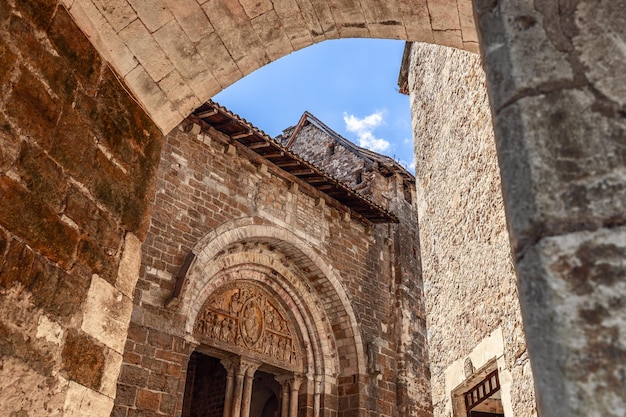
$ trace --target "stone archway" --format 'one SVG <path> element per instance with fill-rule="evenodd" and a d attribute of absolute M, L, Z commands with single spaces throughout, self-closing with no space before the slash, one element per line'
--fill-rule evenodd
<path fill-rule="evenodd" d="M 250 416 L 251 410 L 271 412 L 268 401 L 280 399 L 282 417 L 295 417 L 299 409 L 308 406 L 300 403 L 298 394 L 301 386 L 308 387 L 304 377 L 315 380 L 317 376 L 308 363 L 307 344 L 303 344 L 302 335 L 307 329 L 300 328 L 294 316 L 296 312 L 288 311 L 289 300 L 284 300 L 262 282 L 262 272 L 242 269 L 238 269 L 223 273 L 233 277 L 208 296 L 194 324 L 194 337 L 201 343 L 196 350 L 221 359 L 221 363 L 227 372 L 223 401 L 223 416 Z M 280 388 L 271 395 L 262 395 L 258 393 L 257 372 L 262 373 Z M 265 383 L 266 390 L 272 386 Z M 313 404 L 309 404 L 309 409 L 313 410 Z M 325 394 L 317 391 L 316 396 Z M 279 412 L 277 405 L 273 411 Z"/>
<path fill-rule="evenodd" d="M 219 357 L 229 352 L 260 364 L 258 369 L 273 374 L 283 386 L 279 400 L 281 404 L 297 404 L 298 392 L 306 392 L 307 404 L 299 404 L 312 416 L 326 415 L 320 404 L 334 402 L 339 381 L 366 374 L 363 345 L 353 311 L 334 271 L 328 267 L 311 246 L 287 230 L 274 226 L 256 224 L 255 220 L 243 218 L 219 226 L 198 243 L 193 251 L 196 257 L 189 269 L 178 298 L 170 301 L 170 307 L 178 310 L 187 320 L 185 330 L 204 351 Z M 259 288 L 277 303 L 283 305 L 280 316 L 289 312 L 291 324 L 302 348 L 301 359 L 298 354 L 289 356 L 290 360 L 297 357 L 298 363 L 286 364 L 286 356 L 280 357 L 281 347 L 280 340 L 276 344 L 279 360 L 273 359 L 265 354 L 266 348 L 273 349 L 265 340 L 258 339 L 259 345 L 252 349 L 242 339 L 236 343 L 235 332 L 244 338 L 243 329 L 239 323 L 243 318 L 228 317 L 207 306 L 216 304 L 212 294 L 228 294 L 229 300 L 219 311 L 229 310 L 233 295 L 240 299 L 243 287 Z M 213 328 L 217 331 L 214 338 L 201 336 L 197 331 L 204 328 L 210 335 Z M 281 406 L 281 413 L 290 416 L 298 411 L 290 406 L 285 409 Z M 222 324 L 229 325 L 228 318 L 232 320 L 231 326 L 235 331 L 227 331 L 221 336 Z M 230 343 L 225 342 L 228 335 L 233 336 Z M 241 300 L 241 309 L 247 303 Z M 287 341 L 284 347 L 295 343 Z M 216 317 L 219 324 L 213 323 Z"/>
<path fill-rule="evenodd" d="M 315 365 L 325 369 L 329 375 L 342 376 L 346 369 L 355 368 L 359 374 L 366 374 L 365 353 L 355 314 L 336 271 L 328 266 L 315 249 L 315 241 L 306 241 L 288 230 L 281 227 L 257 224 L 253 218 L 243 218 L 220 225 L 199 242 L 192 251 L 196 257 L 182 286 L 182 292 L 178 298 L 172 301 L 180 304 L 180 309 L 188 318 L 186 331 L 190 333 L 203 301 L 199 294 L 208 294 L 224 282 L 218 272 L 242 264 L 254 264 L 263 266 L 277 272 L 282 281 L 280 291 L 291 295 L 298 307 L 310 315 L 307 326 L 315 329 L 320 334 L 332 334 L 333 327 L 347 338 L 344 344 L 345 356 L 350 361 L 350 365 L 343 366 L 334 362 L 324 364 L 320 362 Z M 333 357 L 332 348 L 326 337 L 312 339 L 311 343 L 317 344 L 320 350 Z M 271 250 L 250 252 L 243 242 L 248 242 L 259 247 L 275 247 L 275 251 Z M 324 299 L 319 299 L 311 295 L 321 291 L 328 296 Z M 288 262 L 286 257 L 299 260 L 297 265 Z M 326 317 L 330 321 L 325 328 L 322 317 Z M 320 290 L 313 290 L 313 285 Z"/>
<path fill-rule="evenodd" d="M 477 52 L 478 47 L 471 0 L 352 1 L 305 0 L 271 1 L 175 0 L 152 2 L 149 6 L 135 1 L 118 1 L 113 4 L 104 1 L 76 0 L 65 2 L 74 19 L 120 76 L 162 131 L 167 133 L 192 111 L 224 88 L 255 70 L 292 52 L 328 39 L 357 37 L 395 39 L 426 42 L 456 47 Z"/>

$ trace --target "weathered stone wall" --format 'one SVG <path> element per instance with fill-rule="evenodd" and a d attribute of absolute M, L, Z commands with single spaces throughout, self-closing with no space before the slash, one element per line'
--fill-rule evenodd
<path fill-rule="evenodd" d="M 618 2 L 578 0 L 565 5 L 546 0 L 538 1 L 515 0 L 505 2 L 475 1 L 494 123 L 511 244 L 517 271 L 522 309 L 537 392 L 538 408 L 546 416 L 620 416 L 626 414 L 625 378 L 626 372 L 626 305 L 623 301 L 626 271 L 625 229 L 626 219 L 626 149 L 624 145 L 626 134 L 626 99 L 624 66 L 626 62 L 626 11 Z"/>
<path fill-rule="evenodd" d="M 404 199 L 402 189 L 391 178 L 389 192 L 397 195 L 397 212 L 406 223 L 399 225 L 372 225 L 347 215 L 346 211 L 311 187 L 299 185 L 278 168 L 270 166 L 239 145 L 227 145 L 227 137 L 211 129 L 198 134 L 185 133 L 182 125 L 166 136 L 156 187 L 156 196 L 148 233 L 143 249 L 141 272 L 135 293 L 133 313 L 114 413 L 116 417 L 137 415 L 143 412 L 172 415 L 169 400 L 177 398 L 173 415 L 180 415 L 188 356 L 198 343 L 189 332 L 187 320 L 195 307 L 184 299 L 178 304 L 165 307 L 175 288 L 177 275 L 188 253 L 194 249 L 201 263 L 204 253 L 197 248 L 217 232 L 222 233 L 212 241 L 224 242 L 217 254 L 245 267 L 262 259 L 280 259 L 279 267 L 291 270 L 304 281 L 297 286 L 307 289 L 299 295 L 309 307 L 321 313 L 319 325 L 328 329 L 328 340 L 311 342 L 330 345 L 331 352 L 325 360 L 339 364 L 336 370 L 329 369 L 325 385 L 330 387 L 321 401 L 322 416 L 345 417 L 356 415 L 389 416 L 396 414 L 400 403 L 403 415 L 428 416 L 429 409 L 427 365 L 422 301 L 418 280 L 417 235 L 414 228 L 415 211 Z M 340 281 L 333 283 L 345 292 L 347 299 L 335 298 L 327 277 L 320 275 L 319 264 Z M 147 408 L 139 402 L 139 393 L 145 391 L 160 399 Z M 186 282 L 186 294 L 193 294 L 202 283 Z M 272 237 L 272 233 L 293 237 L 293 243 Z M 252 228 L 262 235 L 245 238 Z M 151 337 L 164 341 L 154 349 Z M 300 393 L 312 398 L 310 387 Z M 307 256 L 298 247 L 303 244 L 307 246 Z M 346 312 L 343 303 L 347 303 L 354 316 Z M 405 310 L 414 308 L 414 314 Z"/>
<path fill-rule="evenodd" d="M 289 148 L 292 151 L 360 194 L 373 201 L 388 211 L 391 207 L 394 195 L 388 192 L 389 180 L 380 172 L 378 161 L 367 157 L 366 151 L 362 152 L 353 144 L 349 147 L 344 146 L 326 132 L 315 125 L 307 122 L 297 133 Z M 285 146 L 289 143 L 295 128 L 288 128 L 276 139 Z M 411 204 L 413 197 L 409 191 L 406 200 Z M 404 185 L 408 191 L 414 187 L 411 183 Z M 393 164 L 393 160 L 389 159 L 388 164 Z M 387 158 L 380 155 L 380 159 Z"/>
<path fill-rule="evenodd" d="M 528 360 L 504 214 L 496 152 L 484 76 L 478 55 L 450 48 L 413 43 L 410 59 L 409 87 L 413 119 L 420 233 L 422 252 L 433 397 L 435 416 L 450 416 L 452 411 L 451 390 L 464 381 L 463 364 L 468 356 L 477 369 L 496 356 L 503 387 L 503 404 L 517 416 L 534 416 L 535 412 L 532 378 Z"/>
<path fill-rule="evenodd" d="M 431 413 L 430 402 L 423 400 L 430 396 L 427 383 L 429 372 L 426 349 L 425 318 L 418 233 L 414 178 L 387 156 L 378 155 L 349 143 L 344 145 L 347 140 L 333 136 L 316 125 L 314 122 L 303 125 L 291 142 L 294 128 L 287 129 L 277 139 L 286 146 L 291 140 L 290 149 L 358 192 L 399 216 L 401 222 L 393 230 L 393 267 L 392 272 L 396 287 L 396 297 L 398 309 L 395 332 L 398 341 L 398 370 L 397 401 L 400 415 L 410 415 L 414 413 Z"/>
<path fill-rule="evenodd" d="M 148 210 L 162 137 L 159 131 L 132 99 L 67 13 L 56 1 L 4 1 L 0 3 L 0 408 L 3 415 L 57 416 L 66 415 L 108 416 L 111 410 L 132 306 L 132 293 L 139 270 L 139 249 L 147 229 Z"/>

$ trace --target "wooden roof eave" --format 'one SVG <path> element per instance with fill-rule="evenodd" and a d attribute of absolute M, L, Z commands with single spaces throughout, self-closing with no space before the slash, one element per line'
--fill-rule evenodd
<path fill-rule="evenodd" d="M 326 174 L 314 165 L 295 154 L 275 141 L 263 132 L 216 103 L 209 101 L 198 108 L 192 116 L 198 119 L 246 147 L 274 164 L 282 170 L 309 184 L 315 188 L 348 207 L 373 223 L 398 223 L 397 217 L 363 196 L 360 195 L 335 179 Z"/>

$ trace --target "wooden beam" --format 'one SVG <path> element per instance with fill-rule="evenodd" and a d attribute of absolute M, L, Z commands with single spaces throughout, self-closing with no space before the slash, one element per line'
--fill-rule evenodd
<path fill-rule="evenodd" d="M 279 157 L 283 157 L 284 156 L 284 152 L 280 151 L 282 152 L 277 152 L 264 154 L 260 154 L 264 157 L 268 159 L 273 158 Z"/>
<path fill-rule="evenodd" d="M 253 135 L 253 131 L 249 130 L 248 131 L 241 133 L 234 134 L 230 136 L 231 139 L 235 139 L 235 140 L 251 136 Z"/>
<path fill-rule="evenodd" d="M 204 111 L 196 115 L 196 117 L 203 118 L 212 116 L 218 113 L 219 112 L 215 109 L 210 110 Z"/>
<path fill-rule="evenodd" d="M 291 167 L 295 167 L 300 165 L 300 162 L 296 161 L 297 160 L 293 160 L 291 161 L 279 162 L 275 162 L 276 165 L 282 168 Z"/>
<path fill-rule="evenodd" d="M 261 142 L 256 142 L 246 146 L 248 147 L 248 148 L 253 150 L 270 146 L 270 143 L 266 141 L 259 141 Z"/>
<path fill-rule="evenodd" d="M 310 169 L 298 169 L 300 170 L 296 170 L 290 171 L 291 174 L 297 176 L 303 176 L 307 175 L 314 174 L 314 171 Z"/>

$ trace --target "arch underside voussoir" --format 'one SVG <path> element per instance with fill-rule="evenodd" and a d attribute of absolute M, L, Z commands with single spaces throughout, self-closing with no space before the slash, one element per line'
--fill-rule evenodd
<path fill-rule="evenodd" d="M 294 51 L 325 40 L 341 38 L 381 38 L 434 43 L 474 51 L 478 50 L 471 0 L 412 0 L 408 1 L 298 0 L 285 1 L 163 0 L 156 2 L 140 2 L 132 0 L 121 0 L 112 5 L 102 0 L 64 0 L 65 5 L 79 26 L 88 36 L 96 48 L 124 81 L 132 93 L 164 133 L 168 132 L 196 108 L 223 89 L 255 70 Z"/>

